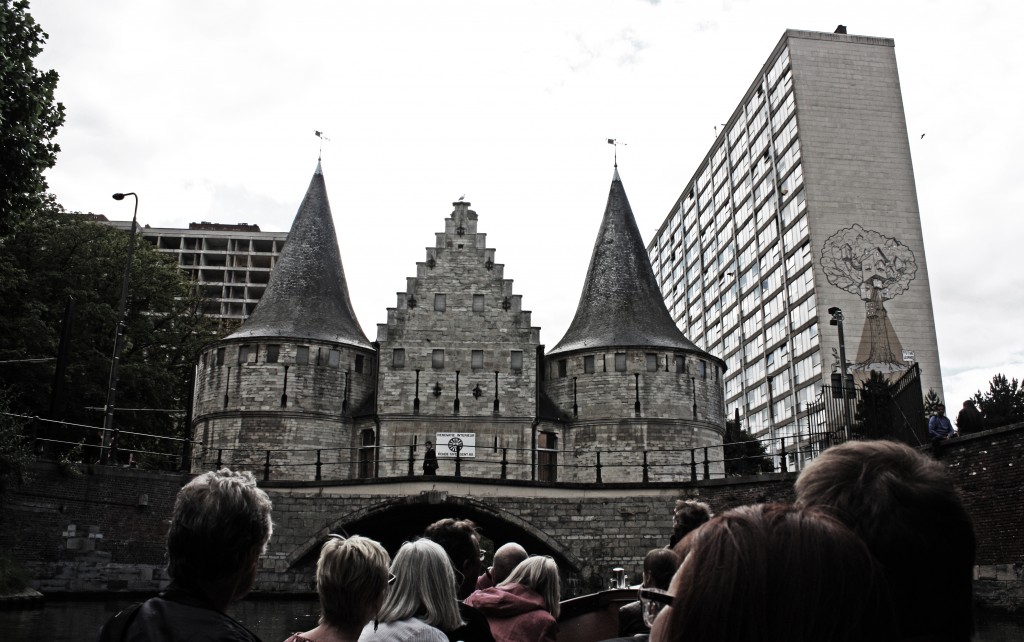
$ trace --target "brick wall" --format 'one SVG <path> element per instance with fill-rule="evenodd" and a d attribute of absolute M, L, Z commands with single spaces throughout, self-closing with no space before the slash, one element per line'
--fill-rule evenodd
<path fill-rule="evenodd" d="M 1009 610 L 1024 609 L 1024 423 L 962 437 L 948 442 L 939 455 L 961 491 L 966 506 L 974 522 L 978 542 L 976 562 L 975 585 L 976 597 L 985 604 Z"/>

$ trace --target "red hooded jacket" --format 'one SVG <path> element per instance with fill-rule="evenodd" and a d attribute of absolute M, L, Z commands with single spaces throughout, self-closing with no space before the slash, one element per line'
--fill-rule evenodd
<path fill-rule="evenodd" d="M 466 599 L 465 603 L 476 608 L 485 615 L 496 642 L 556 642 L 558 627 L 555 618 L 546 610 L 542 596 L 530 588 L 520 584 L 508 584 L 503 586 L 490 588 L 476 591 Z"/>

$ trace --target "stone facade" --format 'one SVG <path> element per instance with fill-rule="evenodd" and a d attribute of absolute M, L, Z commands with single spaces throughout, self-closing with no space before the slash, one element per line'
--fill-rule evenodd
<path fill-rule="evenodd" d="M 478 217 L 467 202 L 459 201 L 445 222 L 444 231 L 437 234 L 434 246 L 427 248 L 425 260 L 416 264 L 416 276 L 408 279 L 406 290 L 397 294 L 396 306 L 387 310 L 387 322 L 378 326 L 377 339 L 380 346 L 381 368 L 378 396 L 380 474 L 385 476 L 407 472 L 406 451 L 435 440 L 435 433 L 474 433 L 481 461 L 485 445 L 492 455 L 503 448 L 516 476 L 528 478 L 532 444 L 532 423 L 537 414 L 539 328 L 531 325 L 531 312 L 522 309 L 522 297 L 514 293 L 511 280 L 504 278 L 504 265 L 495 262 L 495 250 L 486 246 L 486 235 L 478 231 Z M 493 462 L 480 464 L 476 453 L 461 463 L 463 474 L 486 477 L 498 474 Z"/>
<path fill-rule="evenodd" d="M 690 343 L 675 326 L 663 304 L 617 170 L 576 321 L 551 355 L 544 354 L 539 331 L 478 227 L 478 216 L 465 201 L 456 204 L 383 322 L 372 345 L 365 339 L 350 305 L 323 177 L 318 167 L 289 234 L 289 241 L 259 306 L 237 332 L 205 349 L 198 364 L 192 425 L 197 445 L 193 453 L 193 471 L 221 464 L 263 470 L 265 480 L 339 480 L 420 474 L 427 441 L 435 441 L 441 476 L 569 482 L 664 481 L 690 479 L 695 464 L 721 476 L 724 423 L 722 388 L 723 363 Z"/>

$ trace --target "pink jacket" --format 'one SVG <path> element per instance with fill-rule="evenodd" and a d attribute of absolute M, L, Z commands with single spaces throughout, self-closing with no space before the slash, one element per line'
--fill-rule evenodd
<path fill-rule="evenodd" d="M 546 610 L 543 598 L 530 588 L 519 584 L 509 584 L 504 586 L 485 589 L 476 591 L 466 599 L 465 603 L 478 609 L 486 616 L 495 642 L 556 642 L 558 628 L 555 618 Z"/>

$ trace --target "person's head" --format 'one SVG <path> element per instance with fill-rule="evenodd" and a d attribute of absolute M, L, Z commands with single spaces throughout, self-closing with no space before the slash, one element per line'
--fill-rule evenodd
<path fill-rule="evenodd" d="M 395 580 L 378 614 L 378 621 L 389 622 L 416 617 L 431 625 L 444 631 L 451 631 L 462 626 L 456 594 L 456 578 L 447 554 L 438 544 L 424 537 L 416 541 L 404 543 L 393 560 L 391 570 Z"/>
<path fill-rule="evenodd" d="M 643 585 L 649 588 L 668 589 L 673 577 L 681 563 L 680 557 L 672 550 L 661 548 L 649 551 L 644 559 Z"/>
<path fill-rule="evenodd" d="M 972 579 L 975 554 L 975 537 L 971 520 L 942 464 L 904 444 L 888 441 L 856 441 L 828 449 L 802 471 L 795 485 L 797 505 L 826 509 L 860 535 L 883 567 L 899 610 L 900 627 L 906 637 L 936 635 L 943 639 L 969 640 L 973 632 Z M 934 596 L 942 596 L 938 605 Z"/>
<path fill-rule="evenodd" d="M 653 642 L 723 642 L 783 640 L 790 642 L 893 640 L 895 632 L 888 592 L 882 572 L 863 542 L 841 522 L 822 511 L 777 505 L 756 505 L 729 510 L 693 532 L 678 545 L 684 560 L 671 585 L 673 605 L 660 613 L 650 636 Z"/>
<path fill-rule="evenodd" d="M 669 546 L 673 546 L 690 532 L 696 528 L 710 520 L 713 515 L 709 506 L 705 503 L 692 500 L 676 500 L 673 515 L 673 531 Z"/>
<path fill-rule="evenodd" d="M 433 442 L 429 440 L 425 442 L 425 448 L 428 449 L 428 450 L 433 448 Z"/>
<path fill-rule="evenodd" d="M 968 399 L 964 401 L 963 406 L 965 408 L 969 408 L 973 409 L 975 407 L 975 403 L 972 399 Z"/>
<path fill-rule="evenodd" d="M 941 416 L 945 414 L 945 410 L 946 410 L 945 406 L 943 404 L 939 404 L 936 406 L 936 410 L 935 414 Z"/>
<path fill-rule="evenodd" d="M 202 591 L 220 607 L 242 598 L 252 588 L 259 558 L 269 541 L 272 531 L 271 512 L 272 504 L 266 493 L 257 487 L 255 477 L 250 472 L 234 472 L 226 468 L 200 475 L 184 486 L 177 495 L 167 539 L 168 573 L 174 582 L 182 586 Z"/>
<path fill-rule="evenodd" d="M 557 565 L 552 558 L 545 556 L 531 556 L 516 566 L 505 580 L 497 586 L 503 586 L 513 584 L 524 585 L 539 594 L 544 600 L 546 610 L 557 619 L 560 612 L 560 581 Z"/>
<path fill-rule="evenodd" d="M 494 553 L 491 571 L 491 577 L 494 584 L 498 584 L 505 580 L 514 568 L 520 563 L 528 558 L 528 553 L 522 546 L 514 542 L 509 542 L 498 548 Z"/>
<path fill-rule="evenodd" d="M 482 571 L 482 565 L 478 531 L 476 525 L 468 519 L 445 518 L 431 524 L 424 532 L 424 536 L 439 544 L 446 552 L 454 568 L 462 576 L 458 594 L 459 599 L 463 599 L 475 590 L 475 581 Z"/>
<path fill-rule="evenodd" d="M 321 606 L 321 622 L 339 630 L 358 632 L 376 614 L 382 603 L 388 582 L 390 558 L 385 549 L 376 541 L 360 536 L 343 537 L 333 534 L 322 547 L 316 570 L 317 589 Z"/>

